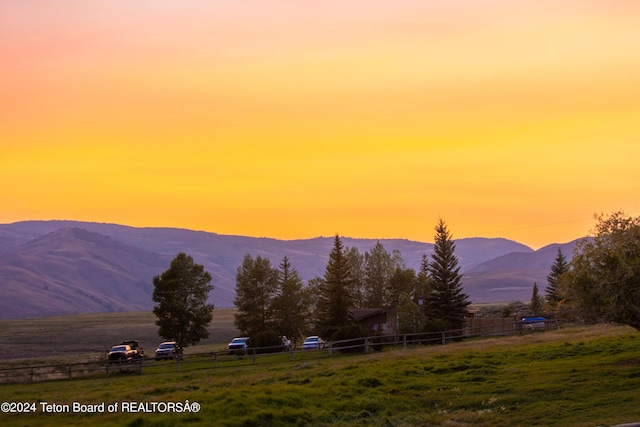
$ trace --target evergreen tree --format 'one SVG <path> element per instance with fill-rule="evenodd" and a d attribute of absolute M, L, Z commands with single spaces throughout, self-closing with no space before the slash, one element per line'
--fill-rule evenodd
<path fill-rule="evenodd" d="M 441 218 L 435 229 L 436 233 L 434 251 L 432 261 L 429 265 L 429 272 L 431 280 L 431 291 L 427 299 L 428 315 L 429 319 L 446 321 L 454 329 L 461 328 L 464 324 L 464 320 L 469 303 L 468 296 L 463 291 L 461 281 L 462 277 L 459 272 L 458 260 L 455 254 L 455 244 L 443 220 Z"/>
<path fill-rule="evenodd" d="M 533 291 L 531 301 L 531 310 L 534 315 L 539 315 L 543 313 L 544 309 L 544 299 L 539 294 L 539 290 L 537 284 L 538 283 L 534 283 Z"/>
<path fill-rule="evenodd" d="M 278 291 L 272 303 L 274 322 L 274 329 L 292 339 L 301 336 L 306 329 L 307 318 L 308 314 L 308 302 L 303 291 L 303 283 L 296 270 L 292 268 L 288 258 L 285 256 L 280 266 L 278 282 Z"/>
<path fill-rule="evenodd" d="M 340 328 L 352 324 L 353 320 L 349 310 L 353 303 L 350 291 L 352 284 L 352 275 L 350 269 L 350 265 L 345 255 L 345 249 L 340 238 L 337 234 L 334 240 L 334 245 L 330 253 L 318 302 L 318 322 L 317 326 L 321 332 L 326 337 L 330 338 L 333 333 Z"/>
<path fill-rule="evenodd" d="M 431 293 L 432 287 L 432 282 L 429 271 L 429 258 L 427 254 L 423 254 L 419 271 L 416 278 L 416 288 L 412 296 L 415 302 L 419 304 L 421 300 L 423 305 Z"/>
<path fill-rule="evenodd" d="M 238 310 L 235 316 L 235 325 L 243 335 L 251 336 L 264 333 L 272 326 L 272 302 L 278 287 L 278 270 L 271 267 L 270 259 L 258 256 L 254 259 L 246 253 L 242 265 L 237 269 L 236 280 L 236 295 L 234 303 Z"/>
<path fill-rule="evenodd" d="M 153 308 L 153 312 L 157 317 L 158 335 L 167 340 L 175 340 L 180 347 L 198 343 L 201 339 L 207 338 L 209 334 L 207 327 L 212 320 L 213 304 L 207 304 L 208 294 L 214 288 L 210 284 L 211 276 L 202 265 L 195 264 L 192 257 L 184 253 L 179 253 L 171 263 L 170 268 L 160 275 L 153 278 L 154 289 L 152 299 L 158 304 Z"/>
<path fill-rule="evenodd" d="M 559 281 L 559 277 L 569 270 L 569 264 L 564 256 L 560 247 L 558 247 L 557 255 L 552 266 L 549 275 L 547 275 L 547 279 L 546 298 L 547 302 L 551 308 L 555 309 L 562 298 L 560 291 Z"/>

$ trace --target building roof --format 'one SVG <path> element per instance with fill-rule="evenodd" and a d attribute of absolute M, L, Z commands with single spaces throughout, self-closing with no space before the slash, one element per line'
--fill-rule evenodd
<path fill-rule="evenodd" d="M 367 318 L 382 314 L 386 314 L 388 310 L 387 308 L 350 308 L 349 311 L 352 317 L 357 321 L 361 321 Z"/>

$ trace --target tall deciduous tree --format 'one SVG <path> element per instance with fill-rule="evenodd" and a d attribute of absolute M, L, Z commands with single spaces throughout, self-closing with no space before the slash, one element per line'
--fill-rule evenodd
<path fill-rule="evenodd" d="M 393 273 L 392 259 L 390 255 L 379 240 L 371 250 L 365 253 L 365 307 L 376 308 L 385 306 L 385 296 L 390 278 Z"/>
<path fill-rule="evenodd" d="M 308 305 L 310 322 L 310 329 L 312 330 L 317 329 L 317 325 L 321 323 L 319 305 L 320 297 L 325 286 L 324 278 L 320 276 L 316 276 L 308 281 L 306 286 L 303 289 L 304 298 L 308 301 Z"/>
<path fill-rule="evenodd" d="M 179 253 L 170 264 L 170 268 L 160 275 L 153 278 L 154 289 L 152 297 L 153 301 L 157 303 L 153 308 L 153 312 L 157 317 L 156 325 L 159 327 L 158 334 L 166 340 L 175 340 L 178 345 L 182 347 L 197 343 L 210 335 L 207 328 L 212 319 L 213 305 L 207 303 L 209 293 L 214 287 L 210 284 L 211 275 L 205 271 L 203 265 L 195 264 L 192 257 L 184 253 Z"/>
<path fill-rule="evenodd" d="M 549 274 L 547 276 L 546 300 L 551 309 L 555 309 L 562 298 L 559 286 L 559 280 L 560 276 L 569 270 L 569 265 L 560 247 L 558 247 L 557 254 Z"/>
<path fill-rule="evenodd" d="M 389 280 L 388 291 L 386 298 L 386 304 L 390 306 L 399 305 L 400 295 L 405 294 L 410 297 L 414 295 L 416 291 L 417 279 L 414 269 L 397 267 Z"/>
<path fill-rule="evenodd" d="M 291 265 L 286 255 L 280 265 L 278 281 L 278 289 L 277 294 L 274 298 L 272 303 L 274 323 L 274 329 L 290 338 L 297 338 L 305 331 L 308 320 L 308 308 L 309 302 L 303 290 L 303 283 L 297 271 Z"/>
<path fill-rule="evenodd" d="M 429 272 L 431 279 L 431 291 L 427 301 L 429 318 L 434 320 L 438 319 L 447 321 L 452 328 L 459 328 L 463 326 L 469 303 L 467 295 L 463 292 L 462 283 L 462 277 L 459 271 L 458 260 L 455 254 L 455 244 L 444 222 L 441 218 L 435 228 L 436 232 L 434 250 L 429 268 Z"/>
<path fill-rule="evenodd" d="M 352 278 L 350 291 L 352 298 L 354 307 L 360 308 L 365 307 L 365 285 L 366 281 L 365 260 L 365 256 L 359 252 L 359 250 L 355 247 L 345 248 L 345 255 L 350 265 L 351 277 Z"/>
<path fill-rule="evenodd" d="M 570 270 L 561 276 L 561 288 L 567 302 L 577 315 L 588 321 L 603 320 L 628 325 L 640 331 L 640 217 L 630 217 L 621 212 L 615 212 L 608 217 L 596 216 L 597 222 L 593 238 L 587 238 L 579 241 L 570 264 Z"/>
<path fill-rule="evenodd" d="M 416 304 L 407 293 L 401 293 L 399 296 L 397 310 L 398 332 L 402 334 L 421 332 L 426 324 L 426 318 L 421 307 Z"/>
<path fill-rule="evenodd" d="M 365 261 L 365 307 L 374 308 L 383 307 L 389 305 L 391 299 L 396 300 L 399 296 L 392 297 L 391 280 L 397 269 L 405 269 L 405 265 L 400 252 L 395 249 L 391 255 L 385 248 L 379 240 L 370 251 L 365 253 L 364 259 Z"/>
<path fill-rule="evenodd" d="M 330 253 L 318 302 L 318 322 L 317 326 L 324 335 L 329 337 L 338 329 L 353 323 L 353 319 L 350 314 L 349 309 L 353 303 L 350 293 L 352 277 L 350 269 L 350 265 L 345 255 L 345 249 L 338 234 L 334 240 L 334 245 Z"/>
<path fill-rule="evenodd" d="M 272 302 L 278 287 L 278 270 L 273 268 L 269 259 L 258 256 L 254 259 L 250 254 L 245 254 L 242 265 L 237 269 L 236 278 L 236 295 L 234 303 L 238 310 L 235 316 L 235 326 L 240 330 L 241 334 L 252 336 L 266 332 L 272 325 Z"/>

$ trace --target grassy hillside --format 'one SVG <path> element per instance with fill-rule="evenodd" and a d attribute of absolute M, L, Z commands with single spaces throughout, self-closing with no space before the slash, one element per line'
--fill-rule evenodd
<path fill-rule="evenodd" d="M 591 426 L 640 421 L 637 398 L 640 379 L 640 336 L 630 328 L 597 326 L 586 328 L 570 328 L 512 337 L 469 341 L 443 346 L 427 346 L 365 355 L 328 357 L 319 352 L 306 353 L 292 361 L 285 355 L 276 356 L 267 363 L 215 367 L 213 360 L 186 364 L 179 373 L 171 364 L 148 371 L 142 375 L 122 373 L 113 376 L 0 386 L 0 401 L 33 402 L 45 401 L 71 407 L 72 403 L 120 405 L 115 413 L 43 413 L 39 402 L 35 414 L 2 414 L 4 425 L 49 425 L 144 426 L 219 425 L 223 426 L 356 425 L 426 426 L 433 425 L 461 426 Z M 198 413 L 165 413 L 122 412 L 122 404 L 128 402 L 186 402 L 200 404 Z"/>

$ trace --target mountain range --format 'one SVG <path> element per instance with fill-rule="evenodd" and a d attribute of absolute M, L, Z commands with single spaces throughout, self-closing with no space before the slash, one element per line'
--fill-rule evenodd
<path fill-rule="evenodd" d="M 304 281 L 323 275 L 333 243 L 333 236 L 298 240 L 284 240 L 227 235 L 176 228 L 138 228 L 121 225 L 74 221 L 27 221 L 0 225 L 0 319 L 39 317 L 70 314 L 148 310 L 152 308 L 153 277 L 168 269 L 171 261 L 180 252 L 185 252 L 212 274 L 214 288 L 209 299 L 218 307 L 232 307 L 235 294 L 235 274 L 245 255 L 268 257 L 276 268 L 286 255 Z M 466 238 L 455 240 L 457 255 L 463 276 L 463 287 L 472 302 L 530 301 L 534 282 L 543 294 L 546 287 L 546 277 L 560 247 L 569 259 L 577 241 L 561 244 L 552 244 L 537 250 L 514 241 L 500 238 Z M 340 236 L 346 247 L 356 247 L 362 253 L 370 250 L 379 240 L 388 252 L 399 249 L 407 266 L 418 270 L 423 254 L 433 254 L 433 244 L 400 239 L 356 239 Z"/>

